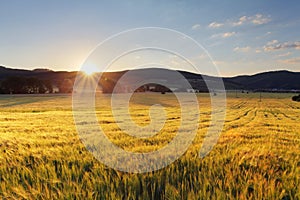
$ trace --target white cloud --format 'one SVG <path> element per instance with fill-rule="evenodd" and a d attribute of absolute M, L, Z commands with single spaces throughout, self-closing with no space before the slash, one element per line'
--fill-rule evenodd
<path fill-rule="evenodd" d="M 249 52 L 251 49 L 251 47 L 247 46 L 245 47 L 235 47 L 233 50 L 233 51 L 238 52 L 244 52 L 242 53 Z"/>
<path fill-rule="evenodd" d="M 274 40 L 270 41 L 266 44 L 270 46 L 271 45 L 277 44 L 278 42 L 278 40 Z"/>
<path fill-rule="evenodd" d="M 264 51 L 272 51 L 284 49 L 295 49 L 300 50 L 300 41 L 292 42 L 288 42 L 280 43 L 276 40 L 274 40 L 269 42 L 263 47 Z"/>
<path fill-rule="evenodd" d="M 236 32 L 225 32 L 227 33 L 223 33 L 221 36 L 224 38 L 232 37 L 232 36 L 236 35 Z"/>
<path fill-rule="evenodd" d="M 266 24 L 272 20 L 268 17 L 267 16 L 263 16 L 262 14 L 256 14 L 256 15 L 249 18 L 250 21 L 254 24 L 259 25 Z"/>
<path fill-rule="evenodd" d="M 192 30 L 197 30 L 202 26 L 200 24 L 196 24 L 192 26 Z"/>
<path fill-rule="evenodd" d="M 210 37 L 212 38 L 228 38 L 233 36 L 236 35 L 236 32 L 224 32 L 226 33 L 215 34 Z"/>
<path fill-rule="evenodd" d="M 214 22 L 211 23 L 207 26 L 210 28 L 219 28 L 223 26 L 225 24 Z"/>
<path fill-rule="evenodd" d="M 222 23 L 213 22 L 208 25 L 209 28 L 218 28 L 226 25 L 231 26 L 240 26 L 248 24 L 251 25 L 260 25 L 269 23 L 271 20 L 271 18 L 262 14 L 258 13 L 258 14 L 250 16 L 245 16 L 247 15 L 242 16 L 236 20 L 228 20 Z"/>
<path fill-rule="evenodd" d="M 238 21 L 232 23 L 233 26 L 238 26 L 242 25 L 246 22 L 248 17 L 247 16 L 244 16 L 240 17 Z"/>
<path fill-rule="evenodd" d="M 291 52 L 286 52 L 288 53 L 285 53 L 277 55 L 279 57 L 284 57 L 288 56 L 292 54 Z"/>

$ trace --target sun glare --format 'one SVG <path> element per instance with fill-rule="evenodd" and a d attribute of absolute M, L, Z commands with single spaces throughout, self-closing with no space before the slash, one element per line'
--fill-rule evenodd
<path fill-rule="evenodd" d="M 93 73 L 99 72 L 99 69 L 94 65 L 85 65 L 87 66 L 83 66 L 81 69 L 81 71 L 85 73 L 85 74 L 89 76 L 95 74 Z"/>

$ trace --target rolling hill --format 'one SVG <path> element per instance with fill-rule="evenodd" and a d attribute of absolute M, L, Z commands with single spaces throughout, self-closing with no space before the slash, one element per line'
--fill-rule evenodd
<path fill-rule="evenodd" d="M 230 77 L 223 77 L 224 85 L 227 90 L 235 90 L 266 91 L 300 91 L 300 72 L 294 72 L 283 70 L 279 71 L 272 71 L 260 73 L 253 75 L 245 75 Z M 14 69 L 0 66 L 0 82 L 10 77 L 33 77 L 42 80 L 50 81 L 54 86 L 58 86 L 64 83 L 65 79 L 73 83 L 76 77 L 77 73 L 76 71 L 71 72 L 63 71 L 54 71 L 46 69 L 25 70 L 21 69 Z M 171 77 L 166 78 L 166 73 L 170 74 L 176 71 L 162 69 L 158 69 L 147 69 L 131 70 L 132 80 L 141 80 L 145 79 L 146 74 L 154 74 L 158 76 L 157 79 L 166 79 L 164 81 L 169 83 L 175 87 L 180 88 L 180 81 Z M 184 71 L 177 71 L 184 77 L 185 77 L 194 89 L 202 91 L 207 91 L 203 77 L 212 81 L 214 81 L 215 77 L 207 76 Z M 100 81 L 100 85 L 103 85 L 104 80 L 108 81 L 112 84 L 115 84 L 127 71 L 122 71 L 118 72 L 104 72 Z"/>

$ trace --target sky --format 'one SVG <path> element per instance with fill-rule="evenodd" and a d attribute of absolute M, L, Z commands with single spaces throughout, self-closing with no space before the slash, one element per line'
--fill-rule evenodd
<path fill-rule="evenodd" d="M 254 74 L 258 72 L 280 70 L 300 71 L 300 1 L 294 0 L 287 1 L 277 0 L 228 0 L 184 1 L 172 0 L 160 1 L 130 0 L 126 1 L 58 0 L 45 1 L 27 0 L 22 1 L 14 0 L 6 1 L 2 0 L 0 16 L 0 65 L 15 68 L 31 69 L 40 68 L 48 68 L 54 70 L 63 70 L 72 71 L 79 70 L 81 65 L 100 42 L 113 35 L 125 30 L 142 27 L 159 27 L 176 30 L 192 38 L 202 45 L 212 58 L 222 76 L 233 76 L 243 74 Z M 200 65 L 203 54 L 199 53 L 195 60 Z"/>

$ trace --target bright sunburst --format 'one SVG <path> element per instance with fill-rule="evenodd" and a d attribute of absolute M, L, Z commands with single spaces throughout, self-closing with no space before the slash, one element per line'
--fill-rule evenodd
<path fill-rule="evenodd" d="M 90 76 L 91 75 L 97 72 L 99 72 L 99 70 L 96 65 L 84 65 L 81 69 L 81 71 L 85 73 L 85 74 Z"/>

